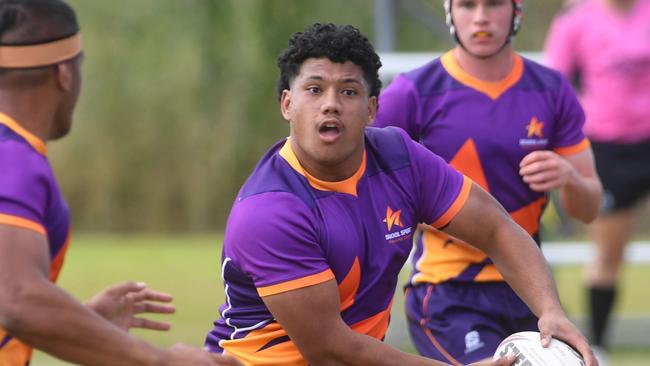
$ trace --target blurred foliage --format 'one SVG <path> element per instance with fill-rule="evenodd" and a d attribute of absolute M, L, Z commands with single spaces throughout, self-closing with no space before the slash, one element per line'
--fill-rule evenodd
<path fill-rule="evenodd" d="M 88 1 L 70 0 L 78 14 L 85 43 L 84 86 L 71 135 L 62 142 L 51 145 L 50 155 L 58 178 L 71 207 L 75 229 L 101 231 L 202 231 L 222 229 L 237 191 L 264 151 L 274 142 L 288 134 L 288 129 L 279 112 L 275 87 L 277 72 L 275 61 L 291 34 L 315 22 L 353 23 L 373 40 L 374 2 L 367 0 L 137 0 Z M 452 46 L 445 28 L 441 0 L 398 0 L 396 7 L 397 48 L 401 51 L 424 51 L 443 50 Z M 517 40 L 517 48 L 524 50 L 540 50 L 551 15 L 559 6 L 560 0 L 540 2 L 526 1 L 525 25 Z"/>

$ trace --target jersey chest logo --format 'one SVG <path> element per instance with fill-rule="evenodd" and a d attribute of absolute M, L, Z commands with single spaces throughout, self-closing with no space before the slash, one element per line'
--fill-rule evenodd
<path fill-rule="evenodd" d="M 525 126 L 526 136 L 518 141 L 521 148 L 532 148 L 545 147 L 548 143 L 548 139 L 544 137 L 543 129 L 544 127 L 544 122 L 538 120 L 536 116 L 533 116 L 528 125 Z"/>
<path fill-rule="evenodd" d="M 386 211 L 386 216 L 382 221 L 386 223 L 387 233 L 384 238 L 390 243 L 394 243 L 406 239 L 411 236 L 412 231 L 412 227 L 404 227 L 401 218 L 401 210 L 394 210 L 389 206 L 387 206 Z"/>

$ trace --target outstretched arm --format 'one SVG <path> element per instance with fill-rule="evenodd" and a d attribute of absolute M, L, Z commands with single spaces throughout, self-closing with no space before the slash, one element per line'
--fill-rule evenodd
<path fill-rule="evenodd" d="M 238 365 L 232 358 L 209 354 L 202 350 L 180 345 L 166 350 L 151 345 L 127 333 L 84 306 L 48 280 L 49 255 L 46 238 L 40 234 L 26 229 L 0 224 L 0 283 L 2 287 L 0 294 L 0 325 L 6 332 L 27 344 L 42 350 L 59 358 L 79 364 L 100 366 L 121 365 L 129 366 L 144 365 Z"/>
<path fill-rule="evenodd" d="M 335 280 L 330 280 L 323 283 L 274 295 L 263 297 L 264 302 L 276 319 L 287 332 L 309 364 L 316 365 L 393 365 L 397 366 L 410 365 L 447 365 L 437 361 L 402 352 L 372 337 L 354 331 L 341 319 L 338 287 Z M 506 366 L 513 362 L 513 358 L 483 364 L 494 366 Z"/>
<path fill-rule="evenodd" d="M 583 356 L 587 366 L 595 366 L 596 362 L 585 338 L 569 320 L 561 307 L 557 291 L 548 266 L 539 248 L 530 236 L 519 226 L 515 223 L 497 201 L 477 185 L 473 184 L 468 200 L 444 230 L 453 236 L 472 244 L 488 254 L 508 283 L 529 307 L 533 313 L 539 317 L 539 326 L 543 344 L 547 346 L 552 336 L 564 340 L 577 349 Z"/>

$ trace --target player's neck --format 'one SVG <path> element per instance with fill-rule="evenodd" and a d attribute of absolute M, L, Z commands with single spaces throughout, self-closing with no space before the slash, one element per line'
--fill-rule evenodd
<path fill-rule="evenodd" d="M 47 103 L 39 96 L 35 93 L 16 94 L 16 92 L 0 90 L 0 111 L 13 119 L 18 123 L 26 130 L 44 142 L 48 141 L 50 137 L 50 132 L 53 121 L 54 110 L 50 107 L 52 103 Z"/>
<path fill-rule="evenodd" d="M 471 54 L 461 46 L 457 46 L 454 50 L 453 54 L 456 61 L 461 69 L 476 78 L 480 80 L 491 82 L 500 81 L 507 77 L 512 70 L 514 63 L 514 57 L 511 44 L 507 44 L 504 48 L 494 55 L 485 58 L 481 58 Z"/>
<path fill-rule="evenodd" d="M 308 175 L 318 180 L 326 182 L 340 182 L 350 178 L 358 172 L 363 162 L 363 158 L 365 149 L 365 145 L 362 143 L 354 149 L 351 155 L 341 162 L 324 162 L 314 158 L 307 153 L 302 151 L 292 138 L 291 147 L 300 165 Z"/>

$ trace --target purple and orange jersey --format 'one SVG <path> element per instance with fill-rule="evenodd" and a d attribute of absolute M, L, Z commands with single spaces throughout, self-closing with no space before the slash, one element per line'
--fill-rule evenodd
<path fill-rule="evenodd" d="M 265 155 L 240 191 L 229 217 L 225 233 L 222 257 L 222 273 L 227 301 L 220 307 L 220 316 L 205 343 L 213 351 L 234 355 L 247 364 L 264 365 L 303 365 L 307 364 L 295 345 L 264 304 L 261 298 L 333 280 L 338 282 L 342 319 L 355 331 L 380 339 L 385 336 L 398 275 L 412 248 L 413 234 L 418 223 L 427 223 L 439 228 L 446 225 L 463 206 L 469 194 L 471 181 L 447 165 L 443 160 L 410 139 L 403 131 L 393 128 L 380 129 L 367 128 L 365 134 L 365 151 L 361 168 L 351 177 L 341 182 L 325 182 L 310 176 L 301 166 L 292 150 L 288 139 L 277 144 Z"/>
<path fill-rule="evenodd" d="M 46 156 L 46 148 L 45 143 L 26 130 L 10 117 L 0 112 L 0 225 L 9 225 L 34 231 L 44 236 L 49 244 L 50 258 L 50 280 L 55 282 L 61 268 L 69 240 L 69 214 L 67 206 L 63 199 Z M 23 366 L 28 364 L 31 354 L 31 348 L 18 341 L 0 329 L 0 366 Z"/>
<path fill-rule="evenodd" d="M 522 227 L 539 243 L 539 221 L 547 202 L 547 194 L 531 191 L 519 173 L 519 164 L 523 157 L 535 150 L 552 150 L 562 155 L 574 154 L 589 147 L 589 143 L 582 131 L 584 114 L 570 85 L 559 73 L 515 54 L 512 72 L 500 82 L 483 82 L 464 72 L 455 61 L 452 51 L 437 59 L 409 73 L 398 75 L 380 97 L 378 114 L 374 123 L 377 126 L 397 126 L 405 130 L 414 139 L 438 155 L 493 195 Z M 484 252 L 436 230 L 426 230 L 416 247 L 412 283 L 438 283 L 446 281 L 499 281 L 503 279 Z"/>

